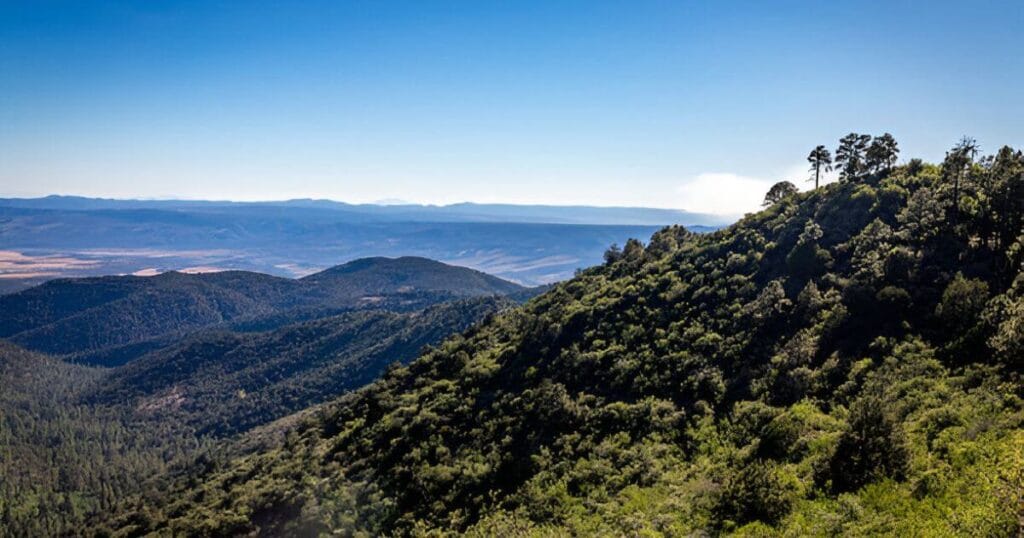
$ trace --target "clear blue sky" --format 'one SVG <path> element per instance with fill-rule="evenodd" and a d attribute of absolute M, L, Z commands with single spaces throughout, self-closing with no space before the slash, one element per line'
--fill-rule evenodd
<path fill-rule="evenodd" d="M 801 178 L 806 152 L 820 142 L 831 146 L 846 132 L 894 133 L 906 156 L 936 159 L 963 134 L 974 135 L 989 152 L 1004 144 L 1024 145 L 1024 2 L 881 1 L 877 2 L 571 2 L 409 1 L 309 2 L 139 1 L 135 2 L 0 0 L 0 195 L 80 194 L 93 196 L 258 199 L 317 197 L 360 202 L 392 198 L 432 204 L 462 201 L 655 206 L 726 212 L 751 209 L 766 182 Z"/>

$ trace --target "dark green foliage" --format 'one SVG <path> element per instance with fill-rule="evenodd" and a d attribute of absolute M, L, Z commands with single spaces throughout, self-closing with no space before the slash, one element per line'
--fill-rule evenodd
<path fill-rule="evenodd" d="M 18 293 L 0 297 L 0 336 L 29 349 L 62 356 L 71 361 L 108 366 L 120 365 L 196 329 L 275 316 L 320 317 L 324 311 L 377 308 L 410 310 L 454 298 L 487 295 L 523 294 L 527 288 L 468 268 L 451 266 L 422 258 L 406 257 L 394 259 L 380 258 L 361 259 L 297 280 L 239 271 L 204 274 L 165 273 L 154 277 L 108 277 L 52 281 Z"/>
<path fill-rule="evenodd" d="M 604 253 L 603 257 L 605 264 L 610 264 L 615 262 L 622 258 L 622 252 L 620 247 L 616 244 L 612 244 Z"/>
<path fill-rule="evenodd" d="M 897 142 L 891 134 L 886 133 L 881 136 L 876 137 L 872 139 L 865 152 L 865 160 L 866 168 L 872 173 L 877 173 L 890 170 L 896 163 L 899 151 Z"/>
<path fill-rule="evenodd" d="M 796 494 L 795 479 L 788 482 L 778 466 L 771 461 L 757 460 L 743 465 L 736 474 L 726 481 L 718 510 L 723 520 L 741 524 L 758 520 L 773 524 L 781 520 L 789 512 Z"/>
<path fill-rule="evenodd" d="M 790 196 L 799 192 L 795 185 L 788 181 L 780 181 L 773 185 L 766 194 L 762 206 L 767 207 L 773 205 Z"/>
<path fill-rule="evenodd" d="M 128 494 L 140 491 L 140 480 L 168 472 L 172 464 L 207 449 L 206 444 L 185 431 L 157 423 L 135 424 L 128 414 L 118 409 L 73 403 L 82 392 L 90 390 L 102 381 L 103 371 L 61 362 L 0 342 L 0 536 L 56 536 L 67 535 L 82 527 L 91 515 L 112 510 Z"/>
<path fill-rule="evenodd" d="M 361 386 L 380 376 L 391 365 L 406 363 L 426 348 L 515 303 L 488 293 L 491 278 L 462 282 L 437 277 L 437 264 L 413 261 L 411 270 L 431 271 L 432 275 L 404 275 L 392 264 L 370 293 L 379 294 L 411 286 L 391 295 L 367 295 L 376 299 L 358 308 L 321 306 L 293 308 L 254 318 L 264 309 L 256 308 L 240 321 L 185 335 L 146 340 L 132 346 L 142 356 L 113 369 L 90 368 L 39 355 L 0 340 L 0 536 L 51 536 L 77 534 L 98 516 L 119 511 L 118 505 L 137 495 L 157 497 L 170 480 L 196 486 L 196 472 L 214 472 L 223 465 L 226 454 L 243 454 L 278 443 L 286 431 L 325 400 Z M 50 312 L 67 313 L 76 294 L 66 289 L 107 290 L 138 284 L 141 278 L 66 281 L 24 292 L 11 303 L 45 305 Z M 247 273 L 208 275 L 219 286 L 242 288 L 254 282 L 295 282 Z M 360 295 L 337 277 L 319 287 L 337 295 Z M 144 511 L 132 515 L 126 525 L 148 527 L 154 514 Z M 248 291 L 261 300 L 276 301 L 273 290 L 257 286 Z M 495 287 L 525 296 L 529 290 L 499 280 Z M 188 274 L 155 278 L 158 287 L 168 280 L 196 283 Z M 198 286 L 197 300 L 208 300 L 217 294 Z M 373 286 L 367 271 L 361 271 L 360 283 Z M 489 296 L 437 302 L 472 294 Z M 142 296 L 154 297 L 153 288 L 145 288 Z M 282 508 L 278 516 L 299 516 Z M 169 294 L 181 292 L 179 284 Z"/>
<path fill-rule="evenodd" d="M 985 345 L 983 338 L 987 328 L 981 324 L 983 315 L 990 298 L 989 286 L 986 282 L 976 279 L 966 279 L 960 272 L 947 286 L 937 307 L 935 313 L 941 324 L 941 329 L 954 336 L 947 346 L 950 356 L 971 357 L 984 353 Z"/>
<path fill-rule="evenodd" d="M 83 396 L 90 403 L 105 405 L 125 403 L 146 414 L 183 420 L 201 434 L 223 435 L 243 431 L 306 408 L 377 379 L 390 363 L 409 363 L 425 345 L 438 343 L 445 336 L 463 331 L 473 323 L 514 304 L 498 298 L 480 298 L 449 302 L 411 313 L 396 313 L 379 310 L 353 312 L 285 326 L 265 333 L 238 333 L 216 331 L 194 335 L 182 342 L 148 354 L 110 373 L 98 389 Z"/>
<path fill-rule="evenodd" d="M 869 146 L 871 139 L 870 135 L 851 133 L 841 138 L 835 153 L 835 164 L 840 173 L 840 178 L 845 181 L 852 182 L 859 181 L 868 170 L 868 166 L 865 154 Z"/>
<path fill-rule="evenodd" d="M 392 294 L 411 291 L 429 291 L 450 293 L 458 297 L 515 293 L 524 289 L 520 285 L 471 269 L 447 265 L 430 259 L 415 257 L 387 258 L 378 257 L 360 259 L 302 278 L 302 283 L 312 283 L 329 290 L 329 294 L 338 295 L 346 294 L 352 297 L 361 297 Z"/>
<path fill-rule="evenodd" d="M 884 478 L 903 479 L 908 469 L 910 457 L 907 441 L 900 425 L 886 408 L 887 403 L 879 397 L 868 394 L 851 405 L 848 428 L 841 436 L 830 464 L 832 488 L 837 491 L 852 491 L 864 485 Z"/>
<path fill-rule="evenodd" d="M 790 273 L 800 278 L 812 278 L 825 272 L 831 260 L 831 254 L 826 250 L 820 247 L 819 240 L 824 236 L 821 228 L 814 222 L 808 221 L 796 244 L 786 257 L 786 262 Z"/>
<path fill-rule="evenodd" d="M 994 300 L 990 304 L 991 308 L 986 310 L 986 320 L 990 326 L 994 326 L 995 330 L 988 340 L 988 344 L 994 352 L 997 360 L 1018 369 L 1024 369 L 1024 278 L 1018 277 L 1009 293 Z"/>

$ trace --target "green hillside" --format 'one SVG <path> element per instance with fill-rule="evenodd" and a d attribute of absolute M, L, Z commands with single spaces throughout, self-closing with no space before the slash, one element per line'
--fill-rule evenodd
<path fill-rule="evenodd" d="M 453 301 L 412 312 L 398 313 L 381 310 L 358 311 L 290 325 L 261 333 L 243 333 L 221 330 L 199 333 L 181 342 L 149 353 L 110 373 L 95 390 L 82 396 L 86 402 L 102 405 L 128 405 L 152 419 L 183 421 L 202 435 L 239 433 L 301 410 L 373 381 L 392 363 L 409 363 L 424 346 L 435 343 L 514 303 L 493 296 Z"/>
<path fill-rule="evenodd" d="M 166 491 L 168 482 L 231 455 L 253 451 L 280 437 L 282 431 L 323 402 L 375 380 L 391 365 L 407 363 L 428 347 L 515 303 L 499 294 L 522 297 L 532 290 L 466 269 L 416 260 L 397 260 L 380 273 L 371 266 L 356 277 L 336 276 L 314 283 L 243 272 L 192 275 L 171 273 L 149 278 L 123 277 L 56 281 L 1 299 L 0 326 L 11 341 L 0 340 L 0 537 L 80 535 L 87 532 L 87 522 L 114 513 L 125 498 Z M 52 357 L 24 349 L 13 342 L 56 353 Z M 98 363 L 112 368 L 87 367 L 67 360 Z"/>
<path fill-rule="evenodd" d="M 293 422 L 290 413 L 308 412 L 318 404 L 377 379 L 389 366 L 409 362 L 426 346 L 432 345 L 514 303 L 496 296 L 455 300 L 411 312 L 358 311 L 292 324 L 262 332 L 234 332 L 221 329 L 196 333 L 176 343 L 149 353 L 121 367 L 105 369 L 72 364 L 0 342 L 0 536 L 52 536 L 78 534 L 87 520 L 113 512 L 121 501 L 145 491 L 165 492 L 167 482 L 186 469 L 264 445 L 267 427 L 277 439 L 280 426 L 271 424 L 278 419 Z"/>
<path fill-rule="evenodd" d="M 113 511 L 125 496 L 138 492 L 141 480 L 166 474 L 172 467 L 210 449 L 210 445 L 174 425 L 135 421 L 130 412 L 112 407 L 84 405 L 77 400 L 103 382 L 104 370 L 75 365 L 34 353 L 0 341 L 0 536 L 64 536 L 82 532 L 84 521 L 94 513 Z"/>
<path fill-rule="evenodd" d="M 446 341 L 405 368 L 391 370 L 379 381 L 328 406 L 297 429 L 278 448 L 206 467 L 168 492 L 128 501 L 107 525 L 119 535 L 373 535 L 460 532 L 482 536 L 535 535 L 677 536 L 731 533 L 742 535 L 1017 535 L 1024 520 L 1024 418 L 1020 373 L 1024 363 L 1024 156 L 1008 148 L 975 162 L 973 153 L 955 150 L 941 167 L 914 160 L 903 166 L 843 167 L 843 181 L 801 194 L 777 189 L 769 207 L 720 232 L 698 236 L 675 226 L 608 252 L 606 265 L 584 271 L 526 304 Z"/>

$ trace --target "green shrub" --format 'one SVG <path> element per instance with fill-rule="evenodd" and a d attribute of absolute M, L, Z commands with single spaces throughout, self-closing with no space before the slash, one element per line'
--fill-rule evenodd
<path fill-rule="evenodd" d="M 841 435 L 830 465 L 832 488 L 836 491 L 852 491 L 872 482 L 888 477 L 899 480 L 904 478 L 910 462 L 910 454 L 905 435 L 900 425 L 885 408 L 886 402 L 877 396 L 867 395 L 858 400 L 851 406 L 848 429 Z"/>

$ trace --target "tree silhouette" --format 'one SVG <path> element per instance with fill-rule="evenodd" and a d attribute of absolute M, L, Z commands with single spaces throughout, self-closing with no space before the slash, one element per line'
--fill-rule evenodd
<path fill-rule="evenodd" d="M 794 184 L 788 181 L 780 181 L 772 186 L 766 195 L 762 205 L 765 207 L 771 206 L 785 198 L 798 192 L 798 190 Z"/>
<path fill-rule="evenodd" d="M 972 164 L 979 150 L 976 140 L 965 135 L 951 150 L 947 152 L 943 164 L 943 175 L 953 183 L 952 205 L 953 219 L 954 225 L 959 219 L 959 204 L 961 183 L 965 172 Z"/>
<path fill-rule="evenodd" d="M 899 152 L 898 145 L 894 137 L 890 133 L 886 133 L 881 136 L 873 139 L 867 149 L 865 155 L 868 170 L 875 173 L 890 170 L 895 164 Z"/>
<path fill-rule="evenodd" d="M 871 140 L 871 135 L 851 133 L 841 138 L 835 153 L 835 163 L 840 171 L 840 179 L 846 181 L 856 181 L 861 178 L 866 167 L 865 153 Z"/>
<path fill-rule="evenodd" d="M 815 183 L 815 190 L 819 187 L 820 176 L 822 171 L 828 172 L 832 170 L 832 162 L 831 153 L 826 149 L 824 145 L 818 145 L 809 155 L 807 159 L 811 164 L 811 169 L 814 173 L 813 179 Z"/>
<path fill-rule="evenodd" d="M 840 171 L 840 178 L 847 181 L 855 181 L 859 179 L 864 172 L 866 165 L 866 158 L 865 153 L 871 139 L 869 135 L 855 133 L 851 133 L 840 139 L 835 155 L 835 163 Z"/>

